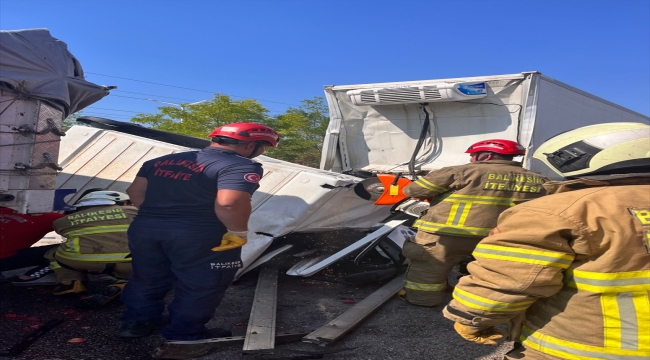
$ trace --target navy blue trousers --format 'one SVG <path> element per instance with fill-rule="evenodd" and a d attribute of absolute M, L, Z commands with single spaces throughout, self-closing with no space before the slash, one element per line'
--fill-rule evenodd
<path fill-rule="evenodd" d="M 174 287 L 174 297 L 168 308 L 172 323 L 164 327 L 161 333 L 168 340 L 190 340 L 204 338 L 206 329 L 204 325 L 210 320 L 241 265 L 241 248 L 220 252 L 212 252 L 211 248 L 220 245 L 222 236 L 227 231 L 222 227 L 191 228 L 172 222 L 136 217 L 128 230 L 129 247 L 132 255 L 133 275 L 130 279 L 121 297 L 126 309 L 121 319 L 124 322 L 142 321 L 147 322 L 156 322 L 161 320 L 164 309 L 164 296 Z"/>

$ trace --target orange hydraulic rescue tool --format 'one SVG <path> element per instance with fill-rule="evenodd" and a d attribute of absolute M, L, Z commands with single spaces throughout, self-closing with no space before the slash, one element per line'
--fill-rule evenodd
<path fill-rule="evenodd" d="M 376 205 L 393 205 L 408 197 L 403 192 L 404 187 L 410 184 L 411 180 L 401 177 L 401 172 L 395 175 L 391 174 L 377 174 L 377 177 L 383 186 L 384 190 L 380 197 L 375 202 Z"/>

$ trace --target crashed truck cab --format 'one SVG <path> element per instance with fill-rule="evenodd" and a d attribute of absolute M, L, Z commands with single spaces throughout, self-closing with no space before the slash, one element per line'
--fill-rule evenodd
<path fill-rule="evenodd" d="M 330 121 L 324 141 L 320 169 L 366 178 L 355 186 L 355 194 L 380 206 L 390 207 L 391 216 L 385 220 L 407 218 L 401 226 L 410 225 L 428 207 L 428 203 L 408 198 L 403 192 L 403 188 L 417 178 L 437 169 L 469 163 L 469 157 L 465 152 L 470 145 L 486 139 L 505 139 L 518 142 L 526 148 L 526 154 L 513 159 L 522 162 L 523 167 L 557 180 L 561 179 L 542 162 L 532 158 L 532 154 L 541 143 L 558 134 L 585 125 L 610 122 L 633 122 L 650 123 L 650 118 L 548 77 L 538 72 L 523 72 L 517 74 L 339 86 L 326 86 L 324 90 L 329 109 Z"/>

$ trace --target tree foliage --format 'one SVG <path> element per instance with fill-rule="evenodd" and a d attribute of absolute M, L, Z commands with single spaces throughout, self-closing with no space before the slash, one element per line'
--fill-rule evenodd
<path fill-rule="evenodd" d="M 191 105 L 181 104 L 181 107 L 165 106 L 159 107 L 160 112 L 156 114 L 138 114 L 130 121 L 143 124 L 154 129 L 204 138 L 216 128 L 225 124 L 237 122 L 249 122 L 266 123 L 269 111 L 255 100 L 232 100 L 228 95 L 217 95 L 209 101 Z"/>
<path fill-rule="evenodd" d="M 75 125 L 88 126 L 88 125 L 78 122 L 77 121 L 78 118 L 82 116 L 82 111 L 78 111 L 69 115 L 63 120 L 61 125 L 62 129 L 64 132 L 71 128 L 71 127 Z"/>
<path fill-rule="evenodd" d="M 282 160 L 301 164 L 313 167 L 319 166 L 323 140 L 329 119 L 324 99 L 320 97 L 304 100 L 298 108 L 289 108 L 282 114 L 274 116 L 269 116 L 269 111 L 255 100 L 250 99 L 242 100 L 232 100 L 229 96 L 217 94 L 214 98 L 208 101 L 191 105 L 183 104 L 176 106 L 165 106 L 159 107 L 159 113 L 153 114 L 138 114 L 130 121 L 150 127 L 154 129 L 204 138 L 217 127 L 230 123 L 241 122 L 253 122 L 265 124 L 273 128 L 280 133 L 281 140 L 278 148 L 268 148 L 266 155 Z"/>
<path fill-rule="evenodd" d="M 329 122 L 328 114 L 326 105 L 322 97 L 317 97 L 302 101 L 302 105 L 297 108 L 288 108 L 284 114 L 277 115 L 273 120 L 271 126 L 279 132 L 282 137 L 279 147 L 268 152 L 269 156 L 287 161 L 301 164 L 313 167 L 319 167 L 324 136 Z"/>

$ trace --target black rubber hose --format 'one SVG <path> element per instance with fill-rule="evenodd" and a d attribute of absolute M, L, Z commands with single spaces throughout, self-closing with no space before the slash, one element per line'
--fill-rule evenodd
<path fill-rule="evenodd" d="M 423 144 L 429 129 L 430 125 L 429 114 L 426 110 L 427 103 L 422 103 L 422 108 L 425 114 L 425 120 L 419 136 L 419 138 L 414 151 L 409 162 L 408 167 L 412 177 L 413 182 L 418 179 L 415 170 L 415 161 L 416 157 L 420 150 Z"/>

